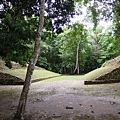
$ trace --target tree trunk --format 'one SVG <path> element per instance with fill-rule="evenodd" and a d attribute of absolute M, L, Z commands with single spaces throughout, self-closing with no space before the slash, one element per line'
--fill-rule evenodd
<path fill-rule="evenodd" d="M 42 31 L 44 22 L 44 0 L 41 0 L 40 10 L 39 23 L 39 24 L 36 35 L 35 40 L 34 50 L 32 56 L 30 60 L 30 62 L 28 66 L 26 76 L 25 81 L 22 92 L 21 93 L 21 94 L 18 107 L 17 110 L 17 111 L 13 119 L 14 120 L 23 120 L 24 118 L 24 116 L 26 104 L 28 94 L 31 82 L 31 78 L 34 70 L 35 65 L 37 61 L 40 50 L 40 43 Z"/>
<path fill-rule="evenodd" d="M 76 57 L 76 61 L 75 68 L 73 73 L 75 74 L 75 73 L 77 69 L 77 74 L 79 74 L 79 69 L 78 71 L 79 67 L 79 48 L 80 42 L 79 40 L 77 44 Z"/>
<path fill-rule="evenodd" d="M 80 73 L 79 68 L 79 63 L 77 69 L 77 74 L 79 74 Z"/>

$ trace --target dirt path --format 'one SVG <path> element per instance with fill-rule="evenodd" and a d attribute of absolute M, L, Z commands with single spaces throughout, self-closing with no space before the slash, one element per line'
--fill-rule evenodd
<path fill-rule="evenodd" d="M 26 116 L 26 120 L 119 120 L 120 118 L 120 83 L 113 84 L 99 85 L 94 85 L 86 86 L 83 84 L 83 80 L 76 80 L 68 79 L 70 80 L 63 79 L 61 76 L 61 80 L 50 80 L 38 82 L 31 85 L 31 91 L 30 89 L 27 105 Z M 14 113 L 16 109 L 16 107 L 18 103 L 19 97 L 22 87 L 23 86 L 0 86 L 0 120 L 9 120 Z"/>

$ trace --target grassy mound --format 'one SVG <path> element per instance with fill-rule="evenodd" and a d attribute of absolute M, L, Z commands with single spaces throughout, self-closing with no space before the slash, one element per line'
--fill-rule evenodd
<path fill-rule="evenodd" d="M 90 72 L 89 73 L 85 75 L 85 84 L 89 84 L 96 83 L 96 84 L 101 83 L 109 83 L 116 82 L 120 82 L 120 56 L 117 57 L 104 63 L 101 67 L 102 68 L 99 68 Z"/>
<path fill-rule="evenodd" d="M 22 67 L 19 63 L 13 62 L 12 63 L 12 69 L 9 69 L 9 68 L 5 66 L 5 62 L 3 61 L 1 57 L 0 58 L 0 84 L 4 85 L 2 84 L 6 85 L 9 84 L 7 85 L 13 84 L 11 85 L 16 85 L 16 84 L 20 85 L 24 83 L 25 78 L 27 70 L 27 67 Z M 60 74 L 55 73 L 44 69 L 40 67 L 35 66 L 35 70 L 34 70 L 32 78 L 32 82 L 34 82 L 50 78 L 58 76 L 60 76 Z"/>
<path fill-rule="evenodd" d="M 112 67 L 103 67 L 96 69 L 90 72 L 85 75 L 85 80 L 89 81 L 90 80 L 94 80 L 100 77 L 100 76 L 104 76 L 103 75 L 108 73 L 112 71 L 114 68 Z"/>
<path fill-rule="evenodd" d="M 28 69 L 10 69 L 2 71 L 0 69 L 0 83 L 3 84 L 8 84 L 6 83 L 11 84 L 20 84 L 24 83 L 25 78 L 27 70 Z M 60 74 L 59 74 L 45 70 L 46 69 L 35 69 L 32 77 L 32 82 L 34 82 L 50 78 L 58 76 L 60 76 Z"/>

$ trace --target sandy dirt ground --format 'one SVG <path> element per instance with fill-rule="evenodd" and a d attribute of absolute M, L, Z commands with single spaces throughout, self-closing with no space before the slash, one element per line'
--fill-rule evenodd
<path fill-rule="evenodd" d="M 60 80 L 50 80 L 33 83 L 31 86 L 30 92 L 29 92 L 27 104 L 25 116 L 26 120 L 120 120 L 120 83 L 109 84 L 101 85 L 84 85 L 84 81 L 82 80 L 76 80 L 68 79 L 70 80 L 62 79 Z M 0 86 L 0 120 L 10 120 L 13 116 L 16 110 L 18 104 L 19 98 L 22 88 L 22 86 Z"/>

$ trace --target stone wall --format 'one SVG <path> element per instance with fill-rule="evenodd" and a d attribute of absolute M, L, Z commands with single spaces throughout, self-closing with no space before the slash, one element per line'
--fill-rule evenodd
<path fill-rule="evenodd" d="M 111 72 L 97 78 L 96 80 L 120 80 L 120 67 L 119 67 L 115 69 L 111 71 Z"/>
<path fill-rule="evenodd" d="M 108 61 L 104 63 L 101 67 L 106 67 L 107 66 L 108 67 L 109 66 L 115 69 L 112 70 L 112 71 L 105 74 L 97 78 L 96 80 L 120 80 L 120 56 L 117 57 Z"/>
<path fill-rule="evenodd" d="M 0 84 L 3 85 L 23 85 L 24 81 L 21 79 L 15 76 L 9 75 L 10 74 L 0 72 Z"/>
<path fill-rule="evenodd" d="M 5 63 L 1 58 L 0 56 L 0 70 L 4 70 L 9 69 L 9 68 L 5 66 Z"/>
<path fill-rule="evenodd" d="M 84 81 L 85 86 L 86 85 L 95 84 L 101 84 L 112 83 L 116 83 L 120 82 L 120 56 L 117 57 L 104 63 L 101 67 L 108 67 L 112 68 L 112 71 L 108 71 L 107 73 L 102 74 L 93 80 L 91 81 Z"/>
<path fill-rule="evenodd" d="M 116 66 L 116 67 L 120 66 L 120 56 L 119 56 L 115 58 L 105 62 L 106 63 L 102 63 L 104 64 L 100 67 L 112 66 Z"/>

